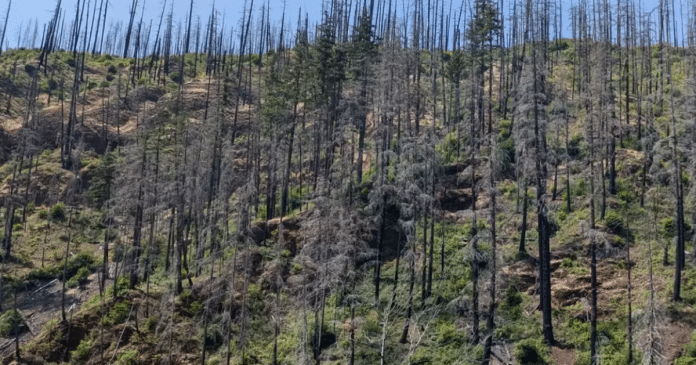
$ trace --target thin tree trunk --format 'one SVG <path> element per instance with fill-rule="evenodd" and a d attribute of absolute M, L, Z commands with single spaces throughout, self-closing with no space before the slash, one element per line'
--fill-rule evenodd
<path fill-rule="evenodd" d="M 626 247 L 627 251 L 626 262 L 628 283 L 627 288 L 627 302 L 628 312 L 627 319 L 628 323 L 627 328 L 627 336 L 628 348 L 627 361 L 628 365 L 633 364 L 633 333 L 632 310 L 632 294 L 631 271 L 630 244 L 631 243 L 627 241 Z M 629 225 L 627 223 L 627 231 Z"/>
<path fill-rule="evenodd" d="M 433 205 L 431 205 L 430 210 L 430 243 L 428 265 L 427 291 L 427 294 L 428 299 L 432 294 L 433 265 L 434 241 L 434 232 L 435 228 L 434 209 Z M 434 199 L 435 196 L 435 179 L 432 175 L 432 181 L 431 194 Z"/>
<path fill-rule="evenodd" d="M 522 221 L 520 231 L 520 239 L 518 253 L 519 257 L 523 257 L 527 256 L 526 245 L 527 218 L 528 206 L 528 198 L 527 192 L 528 190 L 526 177 L 523 181 L 523 186 L 522 194 L 523 192 Z"/>
<path fill-rule="evenodd" d="M 410 266 L 410 273 L 409 290 L 408 303 L 407 314 L 404 326 L 401 337 L 399 341 L 400 343 L 404 344 L 408 342 L 408 335 L 411 318 L 413 310 L 413 293 L 415 281 L 415 258 L 412 252 L 409 262 Z"/>
<path fill-rule="evenodd" d="M 488 365 L 491 357 L 493 337 L 495 333 L 495 320 L 496 298 L 497 251 L 496 226 L 497 211 L 495 187 L 495 183 L 493 162 L 491 159 L 490 168 L 490 185 L 491 211 L 490 216 L 491 250 L 491 274 L 489 290 L 490 299 L 489 306 L 489 311 L 487 321 L 487 335 L 485 341 L 484 347 L 483 364 Z M 494 143 L 494 138 L 498 138 L 496 134 L 491 132 L 491 142 Z"/>
<path fill-rule="evenodd" d="M 72 231 L 71 229 L 71 225 L 74 207 L 71 208 L 69 215 L 67 230 L 68 228 L 68 238 L 66 243 L 66 247 L 63 272 L 62 277 L 61 307 L 61 312 L 63 322 L 67 321 L 66 316 L 65 308 L 66 302 L 66 290 L 67 270 L 68 260 L 70 253 L 70 244 Z"/>

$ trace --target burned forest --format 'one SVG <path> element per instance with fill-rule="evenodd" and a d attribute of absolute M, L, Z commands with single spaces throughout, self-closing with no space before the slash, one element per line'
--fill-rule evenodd
<path fill-rule="evenodd" d="M 429 0 L 316 1 L 317 17 L 290 2 L 239 1 L 235 13 L 200 0 L 114 3 L 107 0 L 35 1 L 47 17 L 32 19 L 10 0 L 0 4 L 0 356 L 3 364 L 434 364 L 696 364 L 696 2 L 653 1 Z"/>

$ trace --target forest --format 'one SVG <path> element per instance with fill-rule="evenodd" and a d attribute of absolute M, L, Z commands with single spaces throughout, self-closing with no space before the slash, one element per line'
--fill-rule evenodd
<path fill-rule="evenodd" d="M 12 41 L 7 34 L 13 8 L 9 0 L 0 34 L 0 350 L 3 364 L 510 364 L 696 364 L 696 2 L 659 1 L 652 9 L 635 0 L 558 2 L 539 0 L 467 0 L 459 4 L 442 0 L 334 0 L 323 3 L 321 20 L 284 5 L 281 18 L 269 10 L 274 4 L 245 0 L 236 19 L 212 7 L 206 20 L 194 16 L 195 0 L 186 1 L 186 13 L 175 14 L 173 2 L 162 1 L 157 15 L 145 12 L 145 1 L 132 0 L 127 20 L 109 15 L 109 0 L 76 0 L 75 8 L 57 0 L 46 25 L 30 20 Z"/>

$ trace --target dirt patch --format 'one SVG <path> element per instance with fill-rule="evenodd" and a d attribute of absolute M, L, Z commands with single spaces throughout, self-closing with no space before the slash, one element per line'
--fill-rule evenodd
<path fill-rule="evenodd" d="M 575 364 L 576 358 L 575 353 L 570 349 L 565 349 L 558 347 L 554 346 L 551 350 L 551 355 L 554 364 L 561 365 L 570 365 Z"/>
<path fill-rule="evenodd" d="M 661 340 L 664 345 L 664 355 L 667 363 L 670 364 L 678 357 L 682 356 L 685 345 L 689 343 L 691 338 L 692 328 L 682 322 L 669 321 L 665 326 L 660 329 Z"/>
<path fill-rule="evenodd" d="M 565 278 L 557 280 L 553 285 L 552 296 L 552 302 L 556 305 L 564 307 L 573 305 L 584 298 L 588 298 L 591 292 L 591 281 L 589 276 L 578 276 L 572 275 Z M 565 271 L 562 268 L 561 271 Z"/>
<path fill-rule="evenodd" d="M 616 154 L 616 161 L 621 163 L 621 167 L 618 171 L 619 177 L 624 178 L 629 177 L 635 177 L 643 166 L 643 152 L 627 148 L 623 148 L 621 149 L 617 149 Z"/>
<path fill-rule="evenodd" d="M 23 124 L 23 119 L 21 118 L 10 118 L 6 117 L 4 118 L 0 118 L 0 128 L 4 129 L 6 132 L 11 134 L 16 132 L 22 128 Z"/>
<path fill-rule="evenodd" d="M 535 265 L 529 260 L 522 260 L 502 268 L 503 276 L 507 278 L 512 278 L 513 280 L 521 291 L 526 291 L 531 294 L 534 293 L 537 280 L 537 273 Z"/>
<path fill-rule="evenodd" d="M 589 319 L 589 305 L 591 298 L 591 281 L 589 264 L 581 259 L 571 267 L 563 266 L 564 261 L 555 257 L 560 253 L 567 256 L 572 253 L 557 249 L 551 264 L 552 274 L 552 304 L 554 308 L 563 308 L 583 303 L 581 307 L 572 316 L 585 320 Z M 606 259 L 599 264 L 597 270 L 598 294 L 598 319 L 602 320 L 611 318 L 618 308 L 622 308 L 626 301 L 628 282 L 624 271 L 618 264 L 620 260 L 614 259 Z M 513 280 L 521 291 L 526 291 L 530 296 L 538 295 L 538 268 L 535 258 L 516 262 L 502 268 L 503 275 Z M 641 282 L 634 279 L 634 286 Z"/>

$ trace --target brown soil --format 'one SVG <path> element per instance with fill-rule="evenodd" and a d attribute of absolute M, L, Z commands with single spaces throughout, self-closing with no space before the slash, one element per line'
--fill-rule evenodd
<path fill-rule="evenodd" d="M 10 134 L 14 133 L 20 129 L 21 129 L 23 123 L 21 118 L 3 118 L 1 119 L 0 120 L 0 128 L 4 129 L 6 132 Z"/>
<path fill-rule="evenodd" d="M 551 352 L 551 356 L 553 360 L 553 364 L 560 365 L 571 365 L 575 364 L 576 357 L 572 349 L 564 349 L 559 347 L 553 346 Z"/>
<path fill-rule="evenodd" d="M 104 147 L 93 145 L 102 143 L 106 108 L 110 109 L 107 129 L 111 139 L 116 138 L 116 134 L 128 135 L 134 131 L 139 123 L 152 117 L 158 109 L 178 94 L 176 92 L 165 98 L 165 89 L 157 87 L 138 87 L 128 91 L 128 95 L 122 90 L 122 103 L 117 103 L 116 98 L 116 87 L 108 88 L 97 88 L 79 95 L 77 103 L 77 116 L 78 122 L 75 133 L 78 138 L 83 137 L 87 144 L 98 149 Z M 209 84 L 207 79 L 189 81 L 185 84 L 182 101 L 192 119 L 202 119 L 205 114 L 205 107 L 209 106 L 208 116 L 213 115 L 215 106 L 217 102 L 217 85 L 215 81 L 210 84 L 211 96 L 207 98 Z M 51 104 L 47 105 L 48 99 L 46 94 L 40 94 L 38 98 L 39 110 L 37 117 L 42 121 L 42 128 L 46 130 L 47 142 L 54 143 L 56 137 L 60 132 L 61 114 L 65 123 L 67 119 L 69 105 L 63 105 L 63 110 L 57 98 L 52 98 Z M 23 122 L 23 113 L 15 113 L 10 116 L 0 112 L 0 128 L 10 134 L 14 134 L 22 128 Z M 243 105 L 240 109 L 240 117 L 249 113 Z M 15 110 L 21 110 L 22 106 L 18 104 Z"/>
<path fill-rule="evenodd" d="M 660 329 L 661 341 L 663 343 L 664 347 L 663 353 L 667 363 L 672 364 L 675 359 L 682 356 L 685 345 L 689 343 L 691 338 L 691 334 L 693 329 L 686 324 L 682 322 L 669 321 Z"/>

